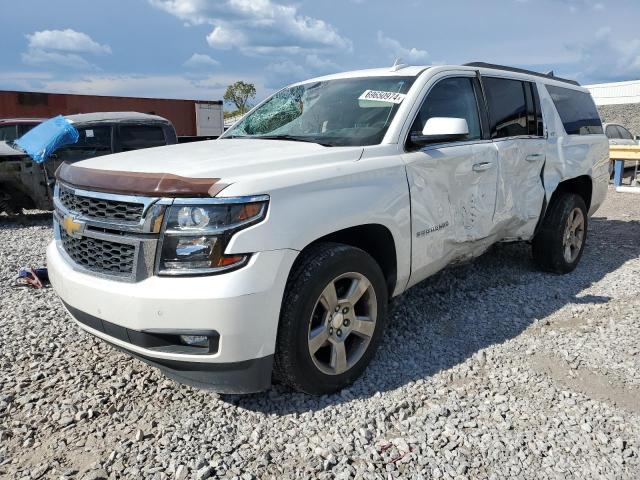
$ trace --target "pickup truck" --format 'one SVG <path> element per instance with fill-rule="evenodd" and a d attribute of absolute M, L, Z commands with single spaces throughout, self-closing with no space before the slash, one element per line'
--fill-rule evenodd
<path fill-rule="evenodd" d="M 222 392 L 242 393 L 265 390 L 275 380 L 312 395 L 341 390 L 359 378 L 384 338 L 390 299 L 451 264 L 479 256 L 496 242 L 531 242 L 533 259 L 543 270 L 564 275 L 577 267 L 586 244 L 588 220 L 604 200 L 608 183 L 608 142 L 591 95 L 575 82 L 529 71 L 480 63 L 453 66 L 404 66 L 349 72 L 312 79 L 282 89 L 258 105 L 217 140 L 128 152 L 60 166 L 55 196 L 54 236 L 47 250 L 50 280 L 70 314 L 85 331 L 158 368 L 178 381 Z"/>
<path fill-rule="evenodd" d="M 52 210 L 52 186 L 55 170 L 64 162 L 70 163 L 107 154 L 176 143 L 176 133 L 172 124 L 162 117 L 134 112 L 99 112 L 95 113 L 68 115 L 64 117 L 75 125 L 80 135 L 77 143 L 60 148 L 42 165 L 36 164 L 23 152 L 10 142 L 16 139 L 6 130 L 6 141 L 0 141 L 0 214 L 4 211 L 10 214 L 19 212 L 24 208 L 35 208 L 43 210 Z M 31 129 L 43 120 L 35 119 L 30 123 L 25 119 L 20 119 L 22 127 L 17 133 L 29 131 L 24 125 Z M 14 126 L 15 120 L 0 121 L 0 129 L 5 124 Z"/>

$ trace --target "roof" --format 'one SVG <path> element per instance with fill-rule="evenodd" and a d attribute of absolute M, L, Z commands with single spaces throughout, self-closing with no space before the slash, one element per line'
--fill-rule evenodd
<path fill-rule="evenodd" d="M 293 85 L 299 85 L 312 82 L 351 78 L 371 77 L 390 76 L 404 77 L 411 76 L 416 77 L 427 70 L 443 70 L 452 69 L 461 70 L 480 71 L 485 75 L 488 71 L 495 72 L 505 72 L 514 77 L 533 82 L 541 78 L 547 83 L 568 87 L 574 89 L 585 90 L 575 81 L 569 80 L 551 75 L 523 69 L 479 62 L 460 65 L 427 65 L 419 66 L 399 65 L 391 67 L 379 68 L 351 71 L 332 74 L 303 81 Z"/>
<path fill-rule="evenodd" d="M 472 62 L 464 64 L 464 66 L 492 69 L 524 74 L 567 83 L 577 86 L 581 85 L 576 81 L 555 76 L 553 72 L 543 73 L 525 69 L 483 62 Z"/>
<path fill-rule="evenodd" d="M 390 67 L 367 69 L 343 72 L 322 76 L 300 82 L 298 83 L 301 84 L 310 82 L 331 80 L 345 78 L 371 77 L 392 76 L 404 77 L 411 76 L 417 76 L 425 70 L 432 66 L 416 66 L 400 65 L 397 67 Z"/>
<path fill-rule="evenodd" d="M 28 118 L 0 118 L 0 124 L 38 124 L 47 119 L 44 118 Z"/>
<path fill-rule="evenodd" d="M 92 113 L 86 113 L 82 114 L 66 115 L 65 118 L 73 123 L 87 123 L 110 122 L 145 121 L 146 122 L 152 121 L 165 123 L 169 123 L 168 120 L 160 116 L 135 112 L 96 112 Z"/>

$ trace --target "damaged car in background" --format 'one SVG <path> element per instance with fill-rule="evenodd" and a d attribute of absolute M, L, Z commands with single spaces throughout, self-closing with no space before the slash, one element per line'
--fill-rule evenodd
<path fill-rule="evenodd" d="M 0 127 L 5 141 L 0 141 L 0 213 L 5 212 L 9 214 L 19 213 L 24 209 L 53 210 L 52 195 L 56 169 L 64 162 L 69 163 L 113 153 L 172 144 L 177 142 L 176 133 L 172 124 L 167 119 L 154 115 L 131 112 L 101 112 L 84 114 L 70 115 L 63 117 L 77 129 L 79 135 L 76 143 L 64 145 L 57 149 L 41 164 L 35 163 L 24 150 L 17 146 L 20 138 L 44 120 L 35 118 L 30 122 L 24 119 L 0 122 Z"/>
<path fill-rule="evenodd" d="M 530 241 L 534 261 L 546 271 L 564 275 L 577 267 L 585 246 L 589 218 L 604 201 L 608 182 L 608 143 L 591 95 L 575 82 L 524 70 L 479 63 L 456 66 L 403 66 L 335 74 L 287 86 L 257 106 L 218 140 L 125 153 L 60 166 L 55 195 L 54 238 L 47 251 L 50 280 L 68 311 L 84 330 L 158 368 L 178 381 L 223 392 L 253 392 L 268 389 L 273 379 L 309 394 L 328 394 L 355 382 L 372 359 L 387 326 L 389 299 L 451 264 L 479 256 L 496 242 Z"/>

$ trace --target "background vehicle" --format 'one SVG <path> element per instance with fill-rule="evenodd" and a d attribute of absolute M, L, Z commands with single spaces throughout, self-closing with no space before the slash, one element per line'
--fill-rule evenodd
<path fill-rule="evenodd" d="M 639 141 L 632 135 L 630 131 L 620 124 L 610 123 L 603 124 L 603 126 L 610 145 L 638 145 Z M 609 171 L 611 177 L 613 175 L 614 167 L 614 159 L 611 159 L 609 166 Z M 625 163 L 625 167 L 635 166 L 636 162 L 627 160 Z"/>
<path fill-rule="evenodd" d="M 42 122 L 45 119 L 37 118 L 7 118 L 5 119 L 0 119 L 0 141 L 10 142 L 22 136 L 32 128 Z"/>
<path fill-rule="evenodd" d="M 171 123 L 162 117 L 134 112 L 100 112 L 87 114 L 70 115 L 66 117 L 78 129 L 80 137 L 77 143 L 60 148 L 42 165 L 36 164 L 20 150 L 12 147 L 8 142 L 0 142 L 0 214 L 3 210 L 9 213 L 19 212 L 23 208 L 52 209 L 52 188 L 56 169 L 64 162 L 74 163 L 81 160 L 114 153 L 173 144 L 177 141 L 175 131 Z"/>
<path fill-rule="evenodd" d="M 384 337 L 389 299 L 451 264 L 476 257 L 496 242 L 531 241 L 534 260 L 543 270 L 566 274 L 578 266 L 586 241 L 588 218 L 600 207 L 608 188 L 608 142 L 591 95 L 575 82 L 533 72 L 479 63 L 454 66 L 403 66 L 335 74 L 291 85 L 262 102 L 218 140 L 96 158 L 60 168 L 55 200 L 54 239 L 47 251 L 50 280 L 69 311 L 83 329 L 159 368 L 180 381 L 228 392 L 251 392 L 268 388 L 273 375 L 295 389 L 314 394 L 330 393 L 351 384 L 363 372 Z M 107 212 L 106 205 L 130 209 L 126 221 Z"/>
<path fill-rule="evenodd" d="M 173 125 L 178 136 L 188 141 L 210 137 L 216 137 L 223 133 L 223 101 L 129 97 L 101 95 L 90 95 L 0 90 L 0 115 L 4 117 L 27 118 L 31 117 L 48 118 L 58 115 L 71 116 L 86 112 L 141 112 L 160 116 L 169 120 Z"/>

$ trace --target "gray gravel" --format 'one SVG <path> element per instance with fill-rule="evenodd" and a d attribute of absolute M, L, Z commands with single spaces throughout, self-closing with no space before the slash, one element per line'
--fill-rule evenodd
<path fill-rule="evenodd" d="M 67 318 L 53 292 L 11 288 L 18 267 L 42 262 L 51 231 L 47 215 L 31 215 L 21 223 L 0 219 L 0 478 L 148 478 L 152 479 L 261 478 L 578 478 L 640 478 L 640 196 L 610 192 L 608 200 L 590 224 L 588 244 L 580 267 L 567 277 L 539 273 L 532 264 L 527 245 L 499 245 L 470 265 L 453 268 L 415 287 L 395 302 L 389 329 L 378 355 L 362 379 L 342 394 L 313 398 L 277 386 L 265 394 L 227 398 L 176 384 L 149 367 L 84 334 Z"/>

